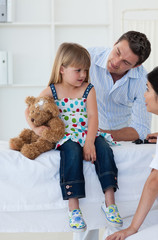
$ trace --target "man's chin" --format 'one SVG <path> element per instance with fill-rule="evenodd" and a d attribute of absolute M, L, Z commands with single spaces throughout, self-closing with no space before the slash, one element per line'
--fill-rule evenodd
<path fill-rule="evenodd" d="M 114 72 L 113 69 L 107 66 L 107 71 L 108 69 L 109 73 L 113 73 Z"/>
<path fill-rule="evenodd" d="M 107 71 L 108 69 L 109 73 L 118 74 L 117 71 L 117 69 L 115 69 L 109 66 L 107 66 Z"/>
<path fill-rule="evenodd" d="M 118 74 L 116 70 L 109 68 L 106 69 L 108 70 L 110 74 Z"/>

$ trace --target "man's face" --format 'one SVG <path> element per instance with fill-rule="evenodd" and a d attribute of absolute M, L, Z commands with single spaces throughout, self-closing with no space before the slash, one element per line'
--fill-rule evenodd
<path fill-rule="evenodd" d="M 108 58 L 107 64 L 107 68 L 110 73 L 112 73 L 116 74 L 121 75 L 128 71 L 130 69 L 134 67 L 138 61 L 139 60 L 137 55 L 134 54 L 130 48 L 127 40 L 123 40 L 115 44 Z"/>

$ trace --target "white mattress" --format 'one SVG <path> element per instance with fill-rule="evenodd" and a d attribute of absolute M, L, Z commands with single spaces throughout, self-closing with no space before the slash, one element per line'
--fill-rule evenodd
<path fill-rule="evenodd" d="M 61 192 L 59 184 L 59 160 L 60 162 L 59 152 L 54 150 L 41 154 L 37 159 L 33 161 L 26 158 L 17 151 L 8 150 L 8 143 L 1 141 L 0 144 L 0 187 L 1 191 L 0 202 L 0 232 L 52 232 L 69 231 L 67 217 L 67 206 L 68 202 L 62 200 Z M 121 146 L 113 146 L 113 148 L 115 159 L 119 172 L 118 176 L 119 190 L 115 193 L 117 203 L 122 217 L 126 217 L 132 215 L 135 211 L 145 181 L 150 172 L 149 165 L 155 152 L 155 145 L 149 144 L 136 145 L 130 142 L 121 142 Z M 86 198 L 80 200 L 80 205 L 89 229 L 95 229 L 105 226 L 104 216 L 100 210 L 100 206 L 104 198 L 95 170 L 94 165 L 89 162 L 84 162 L 84 172 L 86 184 Z"/>

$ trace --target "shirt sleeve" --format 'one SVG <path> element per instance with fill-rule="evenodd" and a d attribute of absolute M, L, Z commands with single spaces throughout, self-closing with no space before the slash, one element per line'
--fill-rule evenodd
<path fill-rule="evenodd" d="M 146 84 L 147 80 L 146 76 L 146 72 L 147 71 L 143 70 L 143 73 L 140 78 L 141 78 L 137 87 L 137 95 L 134 102 L 132 110 L 132 115 L 130 127 L 132 127 L 138 132 L 140 140 L 141 139 L 145 139 L 147 135 L 148 134 L 150 133 L 151 125 L 151 113 L 147 112 L 146 106 L 145 105 L 145 101 L 144 94 L 146 90 Z"/>

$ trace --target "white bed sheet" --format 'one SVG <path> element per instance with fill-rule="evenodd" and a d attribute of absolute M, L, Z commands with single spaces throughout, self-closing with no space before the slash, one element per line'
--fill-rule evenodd
<path fill-rule="evenodd" d="M 0 144 L 0 188 L 1 190 L 0 205 L 1 216 L 0 221 L 0 232 L 58 232 L 69 231 L 67 217 L 67 201 L 63 201 L 59 184 L 59 160 L 60 162 L 59 152 L 54 150 L 41 154 L 37 159 L 33 161 L 26 158 L 17 151 L 8 150 L 8 143 L 1 141 Z M 119 190 L 115 193 L 117 203 L 122 217 L 132 216 L 135 211 L 145 181 L 150 172 L 149 165 L 155 152 L 155 145 L 148 145 L 146 144 L 136 145 L 130 142 L 121 142 L 121 146 L 116 146 L 112 147 L 114 152 L 115 159 L 119 172 L 118 176 Z M 105 226 L 104 216 L 100 210 L 100 206 L 104 198 L 94 167 L 91 163 L 84 161 L 84 171 L 86 186 L 86 198 L 80 200 L 80 205 L 89 229 L 96 229 Z M 96 218 L 96 212 L 98 213 Z"/>

